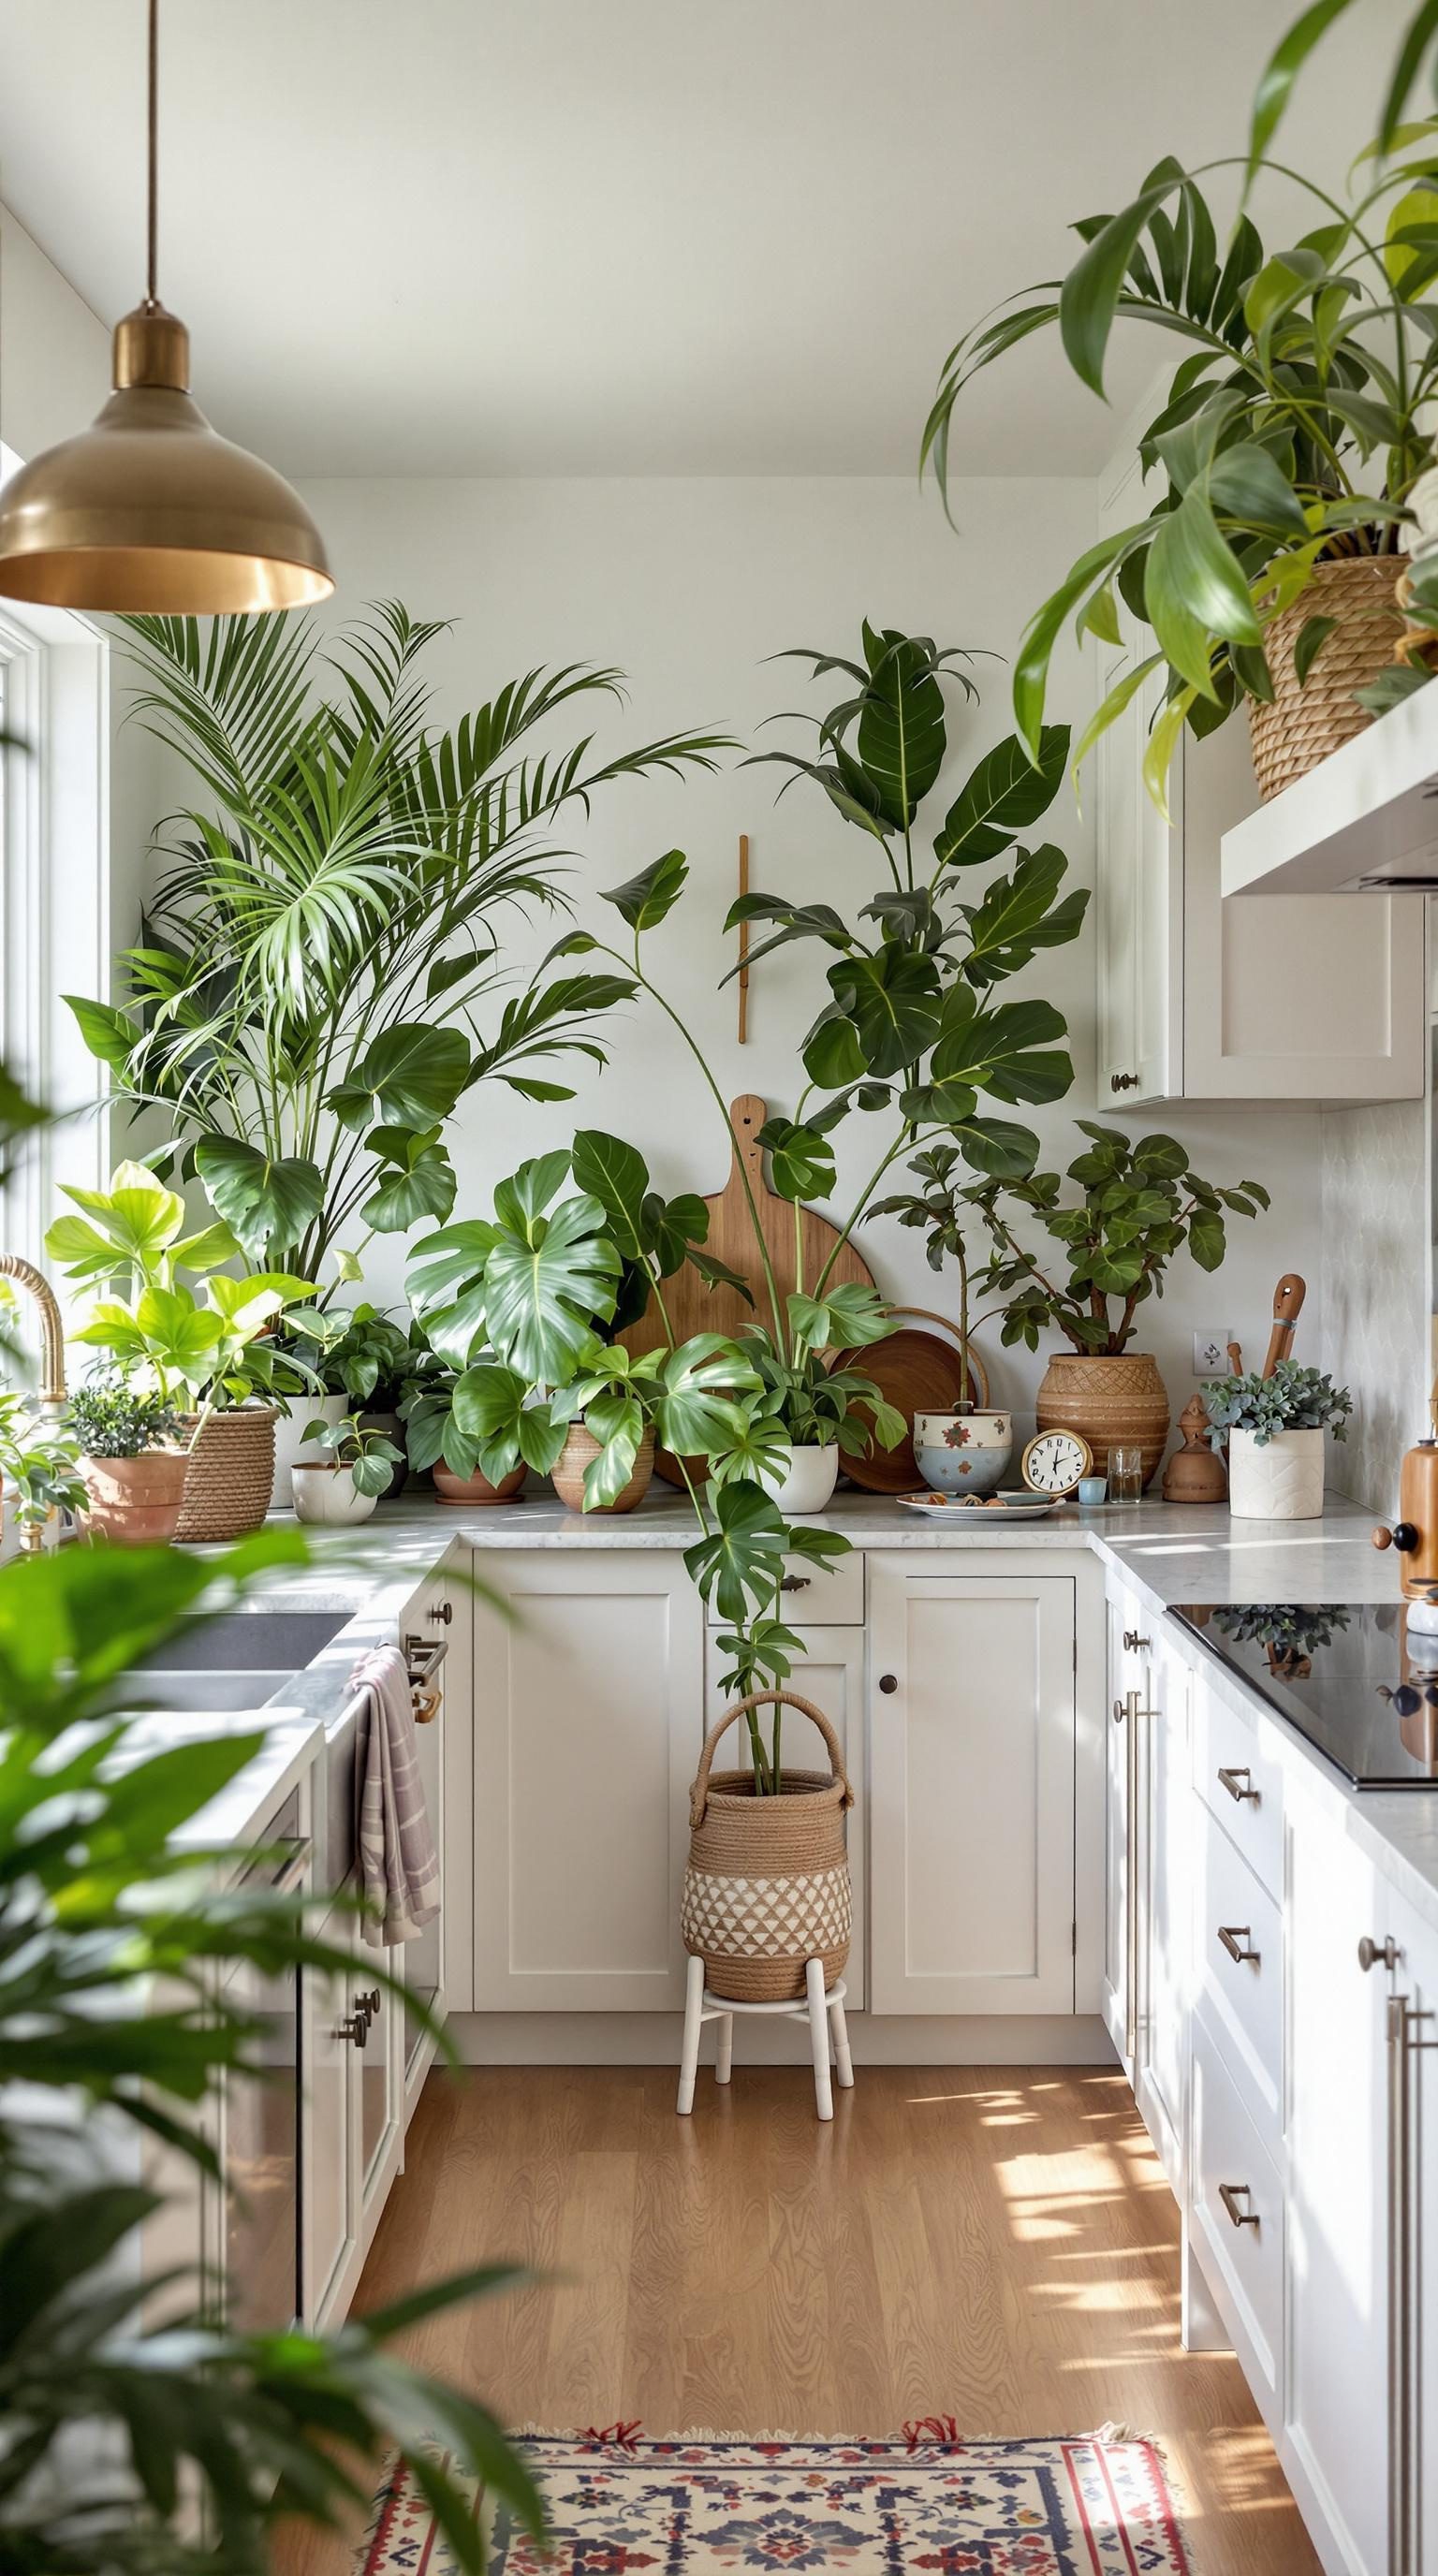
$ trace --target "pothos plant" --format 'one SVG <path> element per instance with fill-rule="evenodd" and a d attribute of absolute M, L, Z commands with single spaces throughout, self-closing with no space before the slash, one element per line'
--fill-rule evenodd
<path fill-rule="evenodd" d="M 1087 216 L 1074 224 L 1084 248 L 1064 276 L 1021 291 L 962 337 L 948 355 L 921 453 L 945 485 L 952 417 L 974 378 L 1035 333 L 1057 326 L 1069 366 L 1100 396 L 1114 323 L 1136 323 L 1187 344 L 1136 447 L 1154 494 L 1144 514 L 1085 549 L 1028 624 L 1013 675 L 1014 710 L 1029 757 L 1039 759 L 1052 653 L 1064 626 L 1121 645 L 1120 602 L 1148 635 L 1084 731 L 1078 760 L 1150 680 L 1163 692 L 1144 762 L 1145 781 L 1159 806 L 1181 732 L 1210 733 L 1237 708 L 1275 695 L 1265 636 L 1274 619 L 1309 592 L 1321 564 L 1396 551 L 1415 482 L 1433 466 L 1432 415 L 1438 367 L 1438 120 L 1386 132 L 1406 156 L 1385 167 L 1374 146 L 1358 155 L 1347 202 L 1263 154 L 1298 59 L 1338 8 L 1323 0 L 1294 29 L 1295 59 L 1271 63 L 1245 178 L 1271 173 L 1307 199 L 1308 228 L 1270 252 L 1246 210 L 1223 240 L 1204 183 L 1244 161 L 1218 160 L 1190 172 L 1166 157 L 1118 213 Z M 1290 648 L 1300 686 L 1320 659 L 1337 623 L 1316 604 Z M 1401 663 L 1364 702 L 1382 705 L 1428 676 Z"/>
<path fill-rule="evenodd" d="M 321 1279 L 359 1276 L 349 1234 L 402 1233 L 451 1213 L 456 1185 L 443 1134 L 461 1099 L 489 1079 L 539 1101 L 573 1096 L 554 1069 L 566 1059 L 604 1060 L 594 1023 L 631 989 L 623 977 L 582 971 L 509 985 L 501 944 L 507 914 L 565 905 L 566 854 L 553 840 L 566 806 L 584 808 L 613 781 L 712 766 L 724 736 L 679 732 L 610 757 L 595 757 L 590 730 L 560 750 L 530 752 L 526 738 L 556 717 L 621 694 L 620 673 L 576 664 L 525 673 L 449 731 L 439 731 L 421 659 L 443 629 L 390 602 L 336 636 L 307 618 L 125 619 L 141 682 L 132 712 L 182 764 L 199 799 L 169 821 L 164 874 L 140 945 L 123 953 L 132 998 L 124 1009 L 70 996 L 81 1033 L 125 1100 L 165 1113 L 184 1180 L 196 1173 L 251 1261 Z"/>

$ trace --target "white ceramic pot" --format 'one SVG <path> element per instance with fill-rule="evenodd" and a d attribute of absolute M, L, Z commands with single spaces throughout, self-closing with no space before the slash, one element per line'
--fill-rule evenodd
<path fill-rule="evenodd" d="M 1008 1411 L 974 1409 L 967 1412 L 955 1411 L 919 1413 L 913 1419 L 913 1447 L 920 1474 L 931 1489 L 948 1493 L 990 1493 L 999 1487 L 1011 1463 L 1014 1442 L 1012 1416 Z"/>
<path fill-rule="evenodd" d="M 1318 1428 L 1282 1430 L 1261 1446 L 1253 1430 L 1235 1429 L 1229 1437 L 1229 1495 L 1231 1516 L 1250 1519 L 1304 1519 L 1322 1516 L 1325 1454 L 1323 1432 Z"/>
<path fill-rule="evenodd" d="M 759 1479 L 782 1513 L 792 1516 L 802 1516 L 823 1511 L 834 1494 L 840 1461 L 837 1443 L 820 1446 L 793 1446 L 788 1472 L 781 1478 L 763 1476 Z"/>
<path fill-rule="evenodd" d="M 290 1478 L 294 1509 L 300 1522 L 332 1526 L 356 1524 L 372 1516 L 378 1497 L 356 1491 L 349 1467 L 308 1464 L 292 1467 Z"/>
<path fill-rule="evenodd" d="M 278 1417 L 275 1426 L 275 1467 L 270 1506 L 271 1511 L 286 1509 L 292 1498 L 291 1471 L 296 1465 L 311 1463 L 317 1455 L 314 1442 L 305 1443 L 303 1436 L 307 1425 L 316 1419 L 335 1424 L 354 1408 L 353 1400 L 342 1392 L 320 1398 L 296 1397 L 291 1415 Z"/>

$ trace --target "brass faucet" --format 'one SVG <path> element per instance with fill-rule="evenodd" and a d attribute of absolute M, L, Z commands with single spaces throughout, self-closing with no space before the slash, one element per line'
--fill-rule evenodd
<path fill-rule="evenodd" d="M 14 1278 L 31 1296 L 39 1307 L 44 1377 L 40 1392 L 42 1402 L 48 1410 L 62 1406 L 66 1400 L 63 1323 L 58 1303 L 48 1282 L 37 1267 L 21 1256 L 0 1254 L 0 1277 Z"/>

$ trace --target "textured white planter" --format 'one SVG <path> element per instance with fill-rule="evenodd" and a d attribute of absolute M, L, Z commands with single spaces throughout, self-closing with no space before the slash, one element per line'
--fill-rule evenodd
<path fill-rule="evenodd" d="M 275 1468 L 270 1510 L 283 1510 L 291 1501 L 291 1471 L 296 1465 L 313 1462 L 316 1454 L 314 1442 L 304 1444 L 303 1437 L 307 1425 L 314 1419 L 336 1424 L 353 1406 L 353 1400 L 343 1393 L 320 1398 L 296 1397 L 291 1415 L 277 1418 L 275 1429 Z"/>
<path fill-rule="evenodd" d="M 781 1480 L 762 1476 L 760 1480 L 782 1513 L 801 1516 L 822 1511 L 833 1496 L 838 1474 L 840 1454 L 836 1443 L 822 1446 L 794 1446 L 787 1474 Z"/>
<path fill-rule="evenodd" d="M 998 1488 L 1010 1465 L 1013 1449 L 1012 1417 L 1007 1411 L 974 1409 L 964 1413 L 952 1411 L 917 1413 L 913 1421 L 913 1447 L 918 1470 L 930 1489 L 948 1493 L 990 1493 Z"/>
<path fill-rule="evenodd" d="M 301 1522 L 324 1525 L 351 1525 L 368 1519 L 375 1511 L 377 1496 L 356 1492 L 349 1467 L 301 1465 L 291 1469 L 291 1484 L 295 1514 Z"/>
<path fill-rule="evenodd" d="M 1281 1431 L 1260 1447 L 1255 1432 L 1236 1428 L 1230 1435 L 1229 1466 L 1230 1511 L 1233 1517 L 1257 1519 L 1299 1519 L 1320 1517 L 1323 1509 L 1324 1465 L 1324 1434 L 1319 1428 Z"/>

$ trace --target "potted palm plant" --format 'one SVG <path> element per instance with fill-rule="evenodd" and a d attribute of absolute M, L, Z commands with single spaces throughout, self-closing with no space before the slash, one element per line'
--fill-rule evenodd
<path fill-rule="evenodd" d="M 187 1438 L 173 1402 L 156 1388 L 147 1391 L 129 1384 L 120 1373 L 101 1368 L 69 1398 L 69 1425 L 81 1452 L 87 1518 L 91 1526 L 122 1545 L 161 1543 L 174 1539 L 183 1507 L 189 1459 Z"/>
<path fill-rule="evenodd" d="M 1038 1427 L 1072 1429 L 1088 1439 L 1097 1472 L 1106 1474 L 1110 1447 L 1130 1443 L 1140 1447 L 1145 1486 L 1161 1462 L 1171 1417 L 1167 1395 L 1153 1355 L 1130 1350 L 1140 1309 L 1162 1290 L 1171 1259 L 1184 1248 L 1205 1272 L 1218 1268 L 1226 1251 L 1225 1212 L 1250 1218 L 1270 1204 L 1265 1187 L 1247 1179 L 1231 1187 L 1206 1182 L 1190 1168 L 1185 1147 L 1160 1133 L 1132 1141 L 1119 1131 L 1079 1119 L 1089 1145 L 1067 1168 L 1081 1194 L 1077 1205 L 1063 1203 L 1060 1175 L 1036 1170 L 1022 1178 L 988 1180 L 970 1194 L 993 1243 L 982 1285 L 1005 1298 L 1001 1340 L 1037 1350 L 1040 1330 L 1052 1325 L 1073 1347 L 1051 1358 L 1035 1404 Z M 1018 1239 L 1012 1211 L 1032 1218 L 1059 1248 L 1059 1277 Z"/>
<path fill-rule="evenodd" d="M 1014 668 L 1014 705 L 1023 742 L 1038 757 L 1052 652 L 1065 625 L 1118 646 L 1122 605 L 1146 637 L 1079 742 L 1079 759 L 1153 674 L 1165 692 L 1143 768 L 1152 795 L 1163 806 L 1167 771 L 1184 726 L 1201 736 L 1245 709 L 1261 796 L 1274 794 L 1427 674 L 1392 665 L 1405 646 L 1399 543 L 1416 482 L 1430 470 L 1438 346 L 1433 171 L 1438 120 L 1408 127 L 1394 164 L 1360 153 L 1347 205 L 1262 152 L 1300 57 L 1335 9 L 1307 11 L 1301 48 L 1288 41 L 1270 65 L 1246 174 L 1302 190 L 1311 222 L 1300 238 L 1268 250 L 1247 211 L 1232 228 L 1216 218 L 1204 183 L 1225 161 L 1190 171 L 1165 158 L 1121 211 L 1079 220 L 1083 250 L 1063 277 L 1023 290 L 952 349 L 924 432 L 923 457 L 945 482 L 951 421 L 975 377 L 1037 331 L 1057 327 L 1070 367 L 1100 395 L 1114 323 L 1140 325 L 1183 349 L 1136 451 L 1154 490 L 1148 512 L 1086 549 L 1030 621 Z"/>

